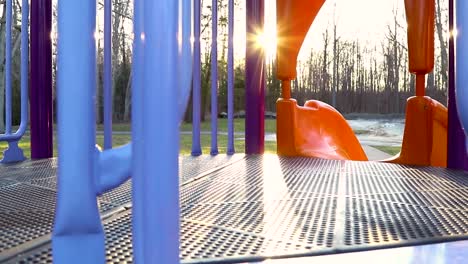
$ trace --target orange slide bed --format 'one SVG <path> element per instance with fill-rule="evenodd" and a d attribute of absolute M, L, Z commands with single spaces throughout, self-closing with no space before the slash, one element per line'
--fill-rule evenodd
<path fill-rule="evenodd" d="M 277 76 L 282 82 L 282 97 L 277 102 L 277 130 L 278 154 L 288 156 L 301 156 L 364 161 L 368 160 L 357 138 L 343 116 L 335 109 L 326 103 L 314 100 L 307 101 L 304 106 L 298 106 L 295 100 L 291 98 L 290 81 L 296 78 L 297 57 L 307 32 L 325 0 L 277 0 L 277 24 L 278 38 L 277 57 L 278 63 Z M 405 0 L 408 26 L 408 40 L 409 64 L 410 72 L 416 74 L 416 96 L 409 98 L 407 102 L 405 127 L 401 153 L 396 156 L 384 161 L 397 163 L 417 165 L 446 166 L 447 148 L 447 122 L 448 116 L 447 109 L 440 103 L 424 95 L 425 75 L 432 71 L 434 63 L 434 0 Z"/>

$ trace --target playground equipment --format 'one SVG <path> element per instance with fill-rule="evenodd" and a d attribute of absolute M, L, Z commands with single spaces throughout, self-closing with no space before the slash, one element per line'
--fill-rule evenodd
<path fill-rule="evenodd" d="M 307 101 L 303 107 L 298 106 L 295 100 L 290 97 L 290 81 L 296 78 L 296 60 L 306 34 L 325 0 L 313 1 L 297 1 L 277 0 L 278 56 L 278 63 L 277 76 L 282 82 L 282 96 L 277 103 L 277 129 L 278 151 L 279 155 L 294 156 L 305 156 L 338 159 L 358 160 L 365 161 L 367 158 L 355 135 L 345 119 L 336 109 L 325 103 L 315 100 Z M 389 162 L 416 165 L 446 166 L 447 158 L 447 125 L 448 113 L 446 108 L 438 102 L 424 95 L 425 83 L 425 75 L 432 71 L 434 64 L 434 34 L 435 4 L 434 0 L 406 0 L 405 4 L 408 24 L 408 40 L 409 68 L 410 72 L 416 75 L 416 97 L 409 98 L 407 102 L 405 128 L 401 153 L 393 158 L 384 161 Z"/>
<path fill-rule="evenodd" d="M 405 127 L 401 153 L 388 161 L 397 163 L 419 165 L 446 167 L 447 161 L 447 141 L 448 111 L 443 105 L 429 97 L 425 96 L 425 76 L 433 70 L 434 66 L 434 42 L 435 0 L 405 0 L 406 13 L 408 26 L 408 41 L 409 71 L 416 75 L 416 96 L 408 99 L 406 109 L 406 114 Z"/>
<path fill-rule="evenodd" d="M 132 76 L 132 143 L 118 148 L 96 149 L 94 110 L 96 59 L 95 30 L 96 0 L 64 1 L 58 0 L 58 127 L 59 145 L 58 178 L 53 165 L 31 162 L 0 167 L 0 171 L 7 179 L 0 178 L 0 214 L 1 218 L 0 233 L 25 243 L 10 249 L 0 244 L 0 260 L 25 263 L 46 262 L 65 263 L 103 263 L 107 258 L 116 262 L 131 261 L 137 263 L 177 263 L 182 259 L 192 262 L 234 262 L 259 261 L 269 258 L 298 257 L 402 246 L 413 251 L 402 254 L 391 252 L 389 256 L 413 257 L 414 252 L 424 253 L 437 260 L 441 251 L 447 261 L 455 259 L 445 251 L 455 248 L 457 255 L 466 258 L 466 242 L 428 246 L 417 245 L 468 239 L 466 173 L 458 171 L 380 163 L 251 155 L 199 171 L 180 184 L 178 165 L 178 127 L 189 89 L 190 76 L 193 71 L 194 125 L 193 156 L 201 154 L 199 121 L 200 93 L 200 1 L 194 1 L 194 66 L 192 71 L 190 36 L 192 6 L 189 0 L 134 1 L 134 44 Z M 279 140 L 279 147 L 296 155 L 318 155 L 332 159 L 366 159 L 359 144 L 346 122 L 336 110 L 321 102 L 310 101 L 300 108 L 289 95 L 289 80 L 295 76 L 295 59 L 303 38 L 291 38 L 292 45 L 280 48 L 279 57 L 283 82 L 283 97 L 278 104 L 278 136 L 289 136 L 287 128 L 296 130 L 292 141 Z M 247 86 L 246 153 L 261 154 L 263 149 L 262 119 L 264 79 L 262 50 L 253 48 L 255 35 L 262 27 L 264 1 L 247 1 Z M 423 136 L 425 146 L 432 144 L 431 155 L 435 152 L 434 133 L 443 137 L 444 113 L 437 103 L 418 95 L 412 102 L 406 129 L 420 121 L 436 130 Z M 461 72 L 467 67 L 463 47 L 468 46 L 468 38 L 460 33 L 457 37 L 457 92 L 460 114 L 466 128 L 468 112 L 465 108 L 467 78 Z M 228 153 L 234 152 L 232 118 L 233 66 L 232 39 L 234 0 L 229 0 L 230 71 L 229 144 Z M 324 1 L 278 1 L 278 8 L 296 12 L 314 11 L 314 16 Z M 284 30 L 304 35 L 314 18 L 312 16 L 296 17 L 298 27 L 285 26 Z M 468 10 L 467 2 L 457 1 L 457 29 L 468 28 L 468 20 L 463 16 Z M 212 123 L 212 154 L 218 153 L 216 123 Z M 51 245 L 48 218 L 55 214 Z M 304 121 L 323 122 L 318 133 L 309 133 L 319 126 Z M 280 21 L 291 20 L 290 12 L 279 16 Z M 452 168 L 461 168 L 466 161 L 461 158 Z M 23 17 L 27 18 L 27 0 L 22 5 Z M 420 73 L 425 74 L 430 63 L 426 61 Z M 104 8 L 109 15 L 111 1 L 106 1 Z M 23 19 L 23 32 L 27 32 L 27 19 Z M 32 229 L 35 237 L 23 239 Z M 457 112 L 448 112 L 458 123 Z M 287 116 L 294 117 L 290 124 L 284 121 Z M 44 177 L 43 172 L 48 169 L 52 177 Z M 427 105 L 431 110 L 421 111 L 421 105 Z M 125 202 L 111 201 L 114 195 Z M 218 0 L 213 0 L 212 7 L 215 11 Z M 106 206 L 117 205 L 110 212 Z M 364 259 L 373 254 L 365 251 Z M 296 259 L 305 264 L 309 259 Z M 125 186 L 118 186 L 131 177 Z M 451 1 L 450 13 L 455 9 Z M 22 78 L 28 75 L 22 70 Z"/>
<path fill-rule="evenodd" d="M 12 82 L 11 78 L 12 58 L 11 46 L 12 26 L 12 1 L 8 0 L 6 3 L 6 21 L 5 62 L 5 108 L 6 112 L 5 117 L 5 133 L 0 136 L 0 141 L 8 141 L 8 147 L 4 152 L 0 163 L 9 163 L 22 161 L 26 159 L 22 150 L 18 146 L 18 141 L 22 138 L 26 131 L 28 123 L 28 71 L 29 65 L 28 61 L 29 53 L 28 29 L 29 13 L 29 4 L 27 0 L 21 1 L 24 8 L 22 8 L 22 17 L 26 18 L 22 21 L 21 30 L 21 121 L 18 130 L 14 133 L 12 133 Z"/>
<path fill-rule="evenodd" d="M 298 106 L 295 100 L 291 98 L 290 89 L 290 81 L 296 78 L 296 71 L 297 57 L 305 37 L 311 25 L 325 0 L 313 1 L 297 1 L 277 0 L 277 29 L 278 38 L 277 61 L 278 65 L 277 76 L 282 82 L 282 97 L 277 102 L 277 150 L 279 155 L 320 157 L 332 159 L 345 159 L 366 161 L 367 158 L 359 142 L 347 122 L 341 114 L 328 104 L 314 100 L 306 102 L 304 107 Z"/>
<path fill-rule="evenodd" d="M 98 195 L 122 183 L 132 174 L 133 192 L 133 222 L 134 262 L 149 263 L 156 259 L 164 263 L 175 263 L 179 260 L 178 249 L 179 218 L 178 201 L 178 127 L 188 92 L 192 64 L 190 39 L 191 31 L 191 1 L 134 1 L 134 12 L 133 94 L 132 143 L 119 149 L 109 149 L 102 152 L 95 150 L 95 121 L 93 100 L 95 96 L 96 72 L 95 60 L 96 2 L 91 0 L 85 3 L 58 1 L 58 66 L 61 70 L 58 75 L 58 120 L 59 154 L 58 201 L 52 242 L 54 258 L 58 263 L 92 263 L 105 260 L 104 235 L 96 201 Z M 85 212 L 77 218 L 74 212 Z M 155 16 L 160 23 L 155 25 Z M 160 247 L 153 247 L 163 241 Z"/>

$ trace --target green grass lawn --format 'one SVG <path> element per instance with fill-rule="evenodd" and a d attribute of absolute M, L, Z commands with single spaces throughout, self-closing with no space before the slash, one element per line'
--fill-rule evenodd
<path fill-rule="evenodd" d="M 394 146 L 371 146 L 377 149 L 387 153 L 391 155 L 395 155 L 399 153 L 401 149 L 401 148 L 399 145 L 398 147 Z"/>
<path fill-rule="evenodd" d="M 272 119 L 265 119 L 265 133 L 276 133 L 276 120 Z M 113 131 L 130 131 L 132 126 L 128 123 L 113 123 Z M 234 119 L 234 127 L 235 131 L 245 131 L 245 119 Z M 227 132 L 227 119 L 218 119 L 218 130 L 221 132 Z M 206 121 L 201 123 L 201 131 L 211 131 L 211 121 Z M 180 127 L 180 131 L 192 131 L 192 124 L 183 122 Z M 103 131 L 103 124 L 97 125 L 97 130 Z"/>
<path fill-rule="evenodd" d="M 183 155 L 189 155 L 191 152 L 192 135 L 180 135 L 180 153 Z M 203 154 L 210 154 L 211 139 L 211 135 L 201 135 L 201 142 L 202 150 Z M 130 135 L 113 135 L 113 145 L 116 146 L 122 145 L 128 143 L 131 139 Z M 19 145 L 23 150 L 26 157 L 30 157 L 30 136 L 26 136 L 20 141 Z M 218 147 L 219 153 L 226 153 L 227 149 L 227 135 L 218 135 Z M 235 144 L 235 151 L 242 154 L 245 150 L 245 143 L 243 139 L 234 140 Z M 265 153 L 276 153 L 276 142 L 267 141 L 265 144 Z M 103 145 L 103 135 L 97 135 L 96 141 L 98 145 Z M 0 151 L 5 150 L 7 146 L 7 142 L 0 142 Z M 54 140 L 54 156 L 57 156 L 57 147 L 56 140 Z"/>
<path fill-rule="evenodd" d="M 265 119 L 265 133 L 276 133 L 276 120 L 272 119 Z M 242 132 L 245 131 L 245 119 L 234 119 L 234 130 L 240 132 L 238 131 Z M 227 119 L 218 119 L 218 130 L 222 132 L 227 132 Z M 201 131 L 210 131 L 211 129 L 211 122 L 207 121 L 201 123 Z M 192 131 L 192 124 L 190 123 L 182 123 L 180 130 L 183 131 Z"/>
<path fill-rule="evenodd" d="M 188 134 L 182 134 L 180 137 L 180 153 L 184 155 L 189 155 L 191 152 L 191 148 L 192 136 Z M 131 136 L 126 134 L 113 134 L 113 145 L 117 146 L 125 144 L 131 141 Z M 202 154 L 210 154 L 211 136 L 202 134 L 201 137 Z M 30 157 L 30 139 L 29 135 L 25 135 L 19 144 L 27 157 Z M 227 135 L 218 135 L 218 145 L 219 153 L 226 153 L 227 149 Z M 245 144 L 243 136 L 237 136 L 237 140 L 235 136 L 235 151 L 242 154 L 245 150 Z M 267 119 L 265 122 L 265 133 L 275 133 L 276 129 L 276 124 L 275 120 Z M 113 126 L 113 131 L 130 131 L 132 126 L 128 123 L 115 123 Z M 234 128 L 236 132 L 243 132 L 245 128 L 245 119 L 234 119 Z M 276 153 L 276 142 L 265 142 L 265 153 Z M 227 119 L 218 119 L 218 130 L 221 132 L 227 132 Z M 210 131 L 211 123 L 209 121 L 201 123 L 201 131 Z M 192 131 L 192 124 L 182 123 L 180 130 L 190 132 Z M 100 134 L 96 135 L 96 143 L 103 146 L 103 135 Z M 6 142 L 0 142 L 0 151 L 4 151 L 8 145 Z M 54 156 L 57 156 L 57 141 L 55 136 L 54 139 Z M 104 126 L 98 125 L 96 129 L 102 131 Z"/>
<path fill-rule="evenodd" d="M 367 130 L 357 129 L 358 130 L 354 130 L 355 135 L 359 135 L 366 134 L 370 133 L 372 131 Z"/>
<path fill-rule="evenodd" d="M 180 146 L 181 144 L 180 154 L 187 155 L 191 153 L 191 149 L 192 135 L 181 135 Z M 203 154 L 210 154 L 211 139 L 211 135 L 201 135 L 201 142 L 202 150 Z M 227 135 L 218 135 L 218 149 L 221 154 L 227 152 Z M 243 138 L 238 140 L 237 141 L 235 137 L 235 151 L 238 153 L 245 153 L 245 142 Z M 265 153 L 276 153 L 276 142 L 269 141 L 265 141 Z"/>
<path fill-rule="evenodd" d="M 192 136 L 189 134 L 182 134 L 180 137 L 180 154 L 187 155 L 191 153 L 191 148 Z M 116 146 L 122 145 L 130 142 L 131 138 L 130 134 L 113 134 L 113 145 Z M 201 144 L 203 154 L 210 154 L 211 139 L 211 135 L 201 134 Z M 30 139 L 28 135 L 25 135 L 19 144 L 24 151 L 26 156 L 30 158 Z M 219 153 L 226 153 L 227 147 L 227 135 L 218 135 L 218 145 Z M 242 154 L 245 150 L 245 142 L 242 136 L 235 136 L 235 151 Z M 276 120 L 266 119 L 265 122 L 265 133 L 276 133 Z M 400 147 L 382 146 L 372 146 L 389 154 L 394 155 L 400 151 Z M 237 132 L 243 132 L 245 129 L 245 119 L 234 119 L 234 130 Z M 112 125 L 114 131 L 130 131 L 131 127 L 129 123 L 116 123 Z M 266 141 L 265 144 L 265 153 L 276 153 L 276 142 Z M 218 130 L 221 132 L 227 132 L 227 119 L 218 119 Z M 180 129 L 182 131 L 192 132 L 192 125 L 187 123 L 182 123 Z M 210 131 L 211 122 L 201 122 L 201 131 Z M 99 134 L 96 137 L 97 144 L 103 146 L 103 135 Z M 7 142 L 0 142 L 0 151 L 6 150 Z M 56 137 L 54 137 L 54 156 L 57 156 L 57 150 Z M 366 132 L 365 131 L 355 131 L 356 134 L 362 134 Z M 102 125 L 98 125 L 97 129 L 102 131 Z"/>

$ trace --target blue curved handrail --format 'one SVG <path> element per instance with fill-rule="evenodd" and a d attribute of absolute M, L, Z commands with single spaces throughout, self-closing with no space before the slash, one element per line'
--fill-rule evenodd
<path fill-rule="evenodd" d="M 5 89 L 6 93 L 5 102 L 6 109 L 5 130 L 5 134 L 0 134 L 0 141 L 4 141 L 8 142 L 8 148 L 3 153 L 4 155 L 2 160 L 0 160 L 1 163 L 9 163 L 22 161 L 26 159 L 22 151 L 18 146 L 18 142 L 24 135 L 26 131 L 28 123 L 28 89 L 29 49 L 29 35 L 28 31 L 29 21 L 29 5 L 28 0 L 22 0 L 22 13 L 21 36 L 21 120 L 19 128 L 16 132 L 12 133 L 11 110 L 11 100 L 11 61 L 12 57 L 11 50 L 11 24 L 12 0 L 7 0 L 6 15 L 6 42 L 5 83 L 6 84 Z"/>

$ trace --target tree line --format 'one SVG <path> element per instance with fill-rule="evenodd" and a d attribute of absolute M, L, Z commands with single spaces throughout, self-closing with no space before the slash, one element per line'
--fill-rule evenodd
<path fill-rule="evenodd" d="M 406 99 L 415 94 L 414 87 L 415 79 L 408 71 L 408 61 L 404 10 L 393 9 L 393 22 L 387 25 L 385 37 L 378 45 L 368 46 L 358 39 L 353 40 L 341 38 L 336 21 L 323 30 L 322 39 L 313 40 L 322 42 L 323 50 L 310 50 L 307 58 L 301 60 L 298 65 L 298 78 L 292 82 L 292 95 L 301 104 L 310 99 L 322 100 L 334 106 L 343 113 L 404 113 Z M 131 118 L 131 74 L 132 52 L 132 2 L 128 0 L 113 0 L 112 27 L 113 122 L 128 122 Z M 435 70 L 428 75 L 426 94 L 446 105 L 448 78 L 448 5 L 446 0 L 436 0 L 436 44 Z M 202 60 L 201 65 L 202 85 L 201 119 L 209 118 L 210 111 L 211 63 L 211 0 L 201 0 L 202 9 L 201 24 Z M 218 74 L 218 112 L 227 112 L 227 45 L 228 13 L 226 0 L 218 0 Z M 13 7 L 12 52 L 13 56 L 12 70 L 13 104 L 13 122 L 18 125 L 20 118 L 20 58 L 21 2 L 14 0 Z M 102 122 L 103 101 L 102 94 L 103 72 L 103 1 L 99 0 L 97 4 L 98 11 L 97 30 L 100 37 L 97 38 L 97 87 L 96 114 L 98 122 Z M 280 96 L 280 83 L 275 77 L 276 68 L 275 59 L 266 62 L 266 91 L 265 104 L 266 110 L 275 112 L 275 102 Z M 234 99 L 235 111 L 245 110 L 245 68 L 242 58 L 236 58 Z M 0 33 L 0 81 L 0 98 L 4 99 L 5 83 L 5 31 L 6 7 L 5 2 L 1 2 Z M 56 38 L 53 37 L 53 75 L 55 80 L 56 69 Z M 4 100 L 0 100 L 0 131 L 3 130 L 4 110 Z M 56 6 L 53 6 L 53 28 L 56 33 Z M 185 117 L 186 121 L 191 121 L 191 107 L 189 106 Z M 236 7 L 244 5 L 245 1 L 235 0 Z M 54 83 L 54 102 L 55 100 L 55 82 Z"/>
<path fill-rule="evenodd" d="M 292 97 L 297 99 L 299 104 L 303 104 L 306 100 L 315 99 L 329 103 L 343 113 L 377 113 L 381 114 L 398 113 L 404 113 L 407 98 L 415 95 L 415 76 L 408 72 L 408 59 L 406 27 L 404 10 L 393 9 L 393 23 L 387 25 L 385 36 L 378 45 L 372 46 L 362 44 L 360 40 L 342 40 L 339 35 L 336 21 L 322 33 L 323 51 L 311 50 L 309 55 L 305 61 L 301 61 L 298 67 L 298 78 L 292 82 Z M 433 72 L 427 76 L 426 87 L 426 94 L 446 105 L 447 101 L 448 71 L 448 19 L 447 0 L 436 0 L 435 43 L 435 67 Z M 275 61 L 271 61 L 268 66 L 268 84 L 267 109 L 274 109 L 274 100 L 280 95 L 280 84 L 274 76 L 276 67 Z"/>

